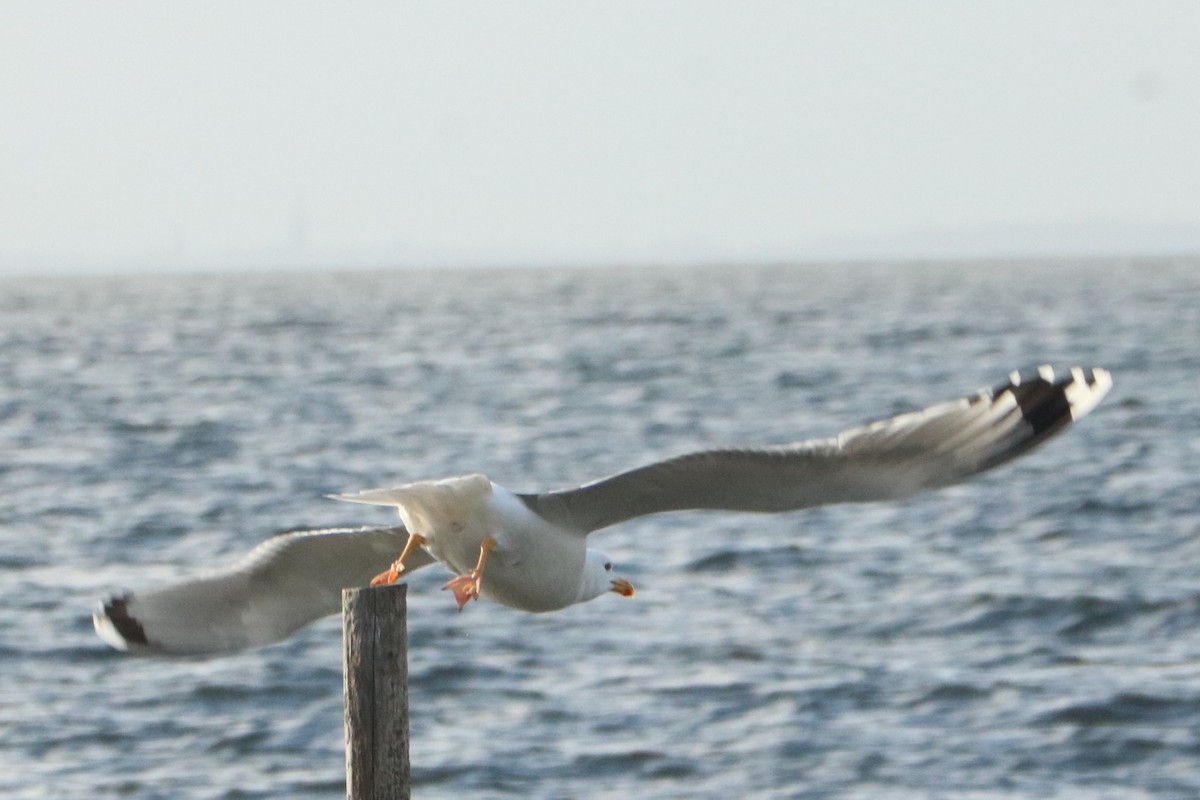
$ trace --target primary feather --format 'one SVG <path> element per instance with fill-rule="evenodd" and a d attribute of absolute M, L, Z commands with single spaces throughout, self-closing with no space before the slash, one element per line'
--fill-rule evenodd
<path fill-rule="evenodd" d="M 754 449 L 702 451 L 651 464 L 575 488 L 520 496 L 534 512 L 564 527 L 589 532 L 644 515 L 685 509 L 703 509 L 754 512 L 780 512 L 827 504 L 895 499 L 957 483 L 1026 453 L 1090 411 L 1112 387 L 1111 375 L 1104 369 L 1074 369 L 1059 377 L 1047 366 L 1027 379 L 1014 372 L 1007 383 L 965 398 L 847 430 L 834 437 Z"/>

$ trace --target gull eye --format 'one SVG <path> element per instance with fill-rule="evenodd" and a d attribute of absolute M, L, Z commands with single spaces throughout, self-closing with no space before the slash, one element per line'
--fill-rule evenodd
<path fill-rule="evenodd" d="M 613 567 L 613 566 L 612 562 L 606 562 L 604 565 L 604 569 L 607 571 L 611 571 Z"/>

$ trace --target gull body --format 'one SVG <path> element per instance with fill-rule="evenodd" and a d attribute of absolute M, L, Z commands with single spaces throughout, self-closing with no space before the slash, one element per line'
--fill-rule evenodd
<path fill-rule="evenodd" d="M 554 611 L 613 590 L 611 563 L 601 552 L 586 547 L 586 532 L 558 525 L 533 512 L 518 496 L 479 473 L 462 476 L 333 496 L 343 501 L 396 507 L 407 531 L 422 536 L 424 550 L 453 573 L 465 577 L 476 567 L 484 541 L 490 537 L 495 543 L 487 559 L 486 579 L 480 582 L 480 594 L 497 603 L 530 612 Z"/>

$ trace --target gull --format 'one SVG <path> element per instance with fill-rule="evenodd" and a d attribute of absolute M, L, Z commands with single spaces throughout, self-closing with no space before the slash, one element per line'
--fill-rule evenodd
<path fill-rule="evenodd" d="M 573 488 L 530 494 L 512 493 L 480 473 L 335 495 L 335 499 L 397 508 L 402 525 L 296 532 L 268 540 L 231 568 L 144 593 L 115 595 L 98 604 L 93 616 L 98 635 L 116 648 L 136 652 L 183 653 L 221 652 L 278 641 L 309 622 L 339 610 L 341 588 L 395 582 L 436 561 L 456 575 L 445 587 L 453 592 L 459 609 L 478 597 L 528 612 L 550 612 L 609 593 L 634 596 L 631 582 L 613 573 L 613 561 L 587 545 L 589 533 L 638 517 L 670 511 L 699 510 L 782 512 L 829 504 L 894 500 L 952 485 L 1025 454 L 1091 411 L 1111 389 L 1113 379 L 1104 368 L 1071 368 L 1060 375 L 1045 365 L 1028 377 L 1013 371 L 1003 385 L 962 398 L 843 431 L 832 437 L 755 448 L 700 451 L 657 462 Z"/>

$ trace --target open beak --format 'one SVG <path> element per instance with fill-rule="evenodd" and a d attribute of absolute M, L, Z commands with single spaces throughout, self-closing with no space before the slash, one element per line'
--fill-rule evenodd
<path fill-rule="evenodd" d="M 611 581 L 611 591 L 625 597 L 633 597 L 635 593 L 633 585 L 627 580 L 623 578 L 616 578 Z"/>

